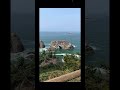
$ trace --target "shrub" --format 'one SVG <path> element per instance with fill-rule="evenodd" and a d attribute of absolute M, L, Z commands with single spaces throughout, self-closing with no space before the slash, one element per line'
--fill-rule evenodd
<path fill-rule="evenodd" d="M 99 74 L 96 73 L 97 68 L 96 70 L 95 67 L 91 66 L 87 66 L 89 67 L 86 67 L 85 72 L 85 86 L 86 90 L 109 90 L 109 80 L 103 78 L 105 77 L 103 76 L 102 73 L 99 72 Z"/>
<path fill-rule="evenodd" d="M 35 61 L 34 60 L 30 61 L 27 60 L 27 61 L 22 57 L 18 57 L 18 59 L 17 59 L 15 64 L 11 63 L 11 75 L 10 73 L 11 79 L 11 86 L 12 90 L 15 90 L 13 89 L 22 83 L 26 81 L 28 82 L 28 81 L 32 83 L 34 86 L 35 74 Z"/>

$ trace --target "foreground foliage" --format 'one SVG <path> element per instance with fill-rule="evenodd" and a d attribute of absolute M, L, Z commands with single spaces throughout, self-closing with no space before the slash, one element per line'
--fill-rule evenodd
<path fill-rule="evenodd" d="M 85 86 L 86 90 L 109 90 L 109 68 L 105 68 L 107 67 L 105 65 L 101 65 L 101 67 L 96 69 L 96 67 L 92 66 L 90 66 L 86 67 L 85 72 Z M 100 71 L 101 69 L 107 71 L 104 73 Z"/>
<path fill-rule="evenodd" d="M 35 75 L 35 60 L 31 60 L 31 61 L 26 60 L 22 57 L 19 57 L 16 61 L 15 63 L 11 63 L 11 75 L 10 73 L 11 79 L 11 90 L 14 90 L 16 88 L 20 88 L 28 86 L 29 88 L 29 86 L 34 87 Z M 18 89 L 21 90 L 23 89 Z M 30 89 L 33 90 L 35 89 Z"/>
<path fill-rule="evenodd" d="M 40 59 L 39 64 L 40 64 L 45 61 L 50 60 L 48 59 L 52 58 L 56 59 L 55 52 L 49 52 L 51 51 L 47 52 L 44 51 L 40 53 L 40 58 L 39 56 Z"/>
<path fill-rule="evenodd" d="M 60 62 L 59 62 L 56 64 L 50 64 L 46 66 L 42 67 L 40 67 L 40 74 L 39 78 L 41 82 L 47 80 L 60 76 L 74 71 L 77 70 L 81 69 L 80 68 L 80 64 L 81 64 L 79 59 L 77 58 L 73 55 L 66 55 L 64 58 L 65 63 L 64 61 L 64 63 Z M 43 62 L 45 60 L 47 60 L 42 58 L 43 59 L 41 59 L 40 57 L 40 61 Z M 51 57 L 53 57 L 52 54 Z M 55 55 L 54 58 L 56 58 Z M 44 56 L 46 56 L 45 54 Z"/>

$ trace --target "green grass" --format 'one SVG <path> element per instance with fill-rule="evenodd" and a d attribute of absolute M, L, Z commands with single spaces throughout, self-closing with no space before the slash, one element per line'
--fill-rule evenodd
<path fill-rule="evenodd" d="M 72 79 L 66 82 L 80 82 L 80 77 L 79 77 Z"/>
<path fill-rule="evenodd" d="M 43 81 L 51 79 L 62 75 L 66 74 L 73 71 L 71 70 L 73 69 L 68 68 L 70 69 L 65 68 L 63 64 L 60 63 L 56 65 L 49 65 L 45 67 L 40 68 L 40 77 L 39 75 L 40 81 Z"/>

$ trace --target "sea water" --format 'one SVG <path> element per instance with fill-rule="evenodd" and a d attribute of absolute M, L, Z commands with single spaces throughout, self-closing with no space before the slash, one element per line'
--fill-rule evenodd
<path fill-rule="evenodd" d="M 70 33 L 66 32 L 40 32 L 39 36 L 40 35 L 39 37 L 41 41 L 42 40 L 44 42 L 45 46 L 45 48 L 48 48 L 50 45 L 51 41 L 58 40 L 65 40 L 70 42 L 74 47 L 74 49 L 72 50 L 57 50 L 56 53 L 72 53 L 70 54 L 75 53 L 81 53 L 81 36 L 80 32 L 74 32 Z"/>

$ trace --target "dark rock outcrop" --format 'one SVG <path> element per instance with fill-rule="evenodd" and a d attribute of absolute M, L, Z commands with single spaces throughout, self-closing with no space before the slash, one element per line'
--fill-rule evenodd
<path fill-rule="evenodd" d="M 39 48 L 45 48 L 45 45 L 43 41 L 41 39 L 40 42 Z"/>
<path fill-rule="evenodd" d="M 55 41 L 51 41 L 50 48 L 52 50 L 56 49 L 60 49 L 69 50 L 74 48 L 72 44 L 69 42 L 65 40 L 57 40 Z"/>
<path fill-rule="evenodd" d="M 11 33 L 11 53 L 16 53 L 24 51 L 24 47 L 20 39 L 16 34 L 17 33 Z"/>
<path fill-rule="evenodd" d="M 85 53 L 86 55 L 94 53 L 94 51 L 92 47 L 87 44 L 89 43 L 85 43 Z"/>

